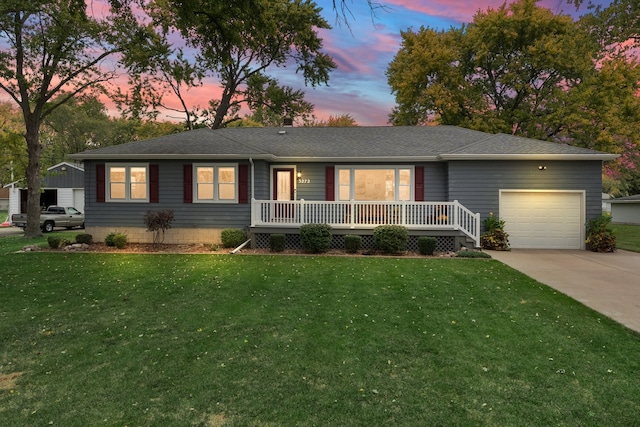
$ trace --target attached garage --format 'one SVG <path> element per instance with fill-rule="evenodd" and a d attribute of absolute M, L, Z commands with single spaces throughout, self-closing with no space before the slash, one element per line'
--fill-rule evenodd
<path fill-rule="evenodd" d="M 505 230 L 509 235 L 509 240 L 511 248 L 554 249 L 584 249 L 585 207 L 585 191 L 570 191 L 556 190 L 552 191 L 536 190 L 500 190 L 499 215 L 505 222 Z"/>

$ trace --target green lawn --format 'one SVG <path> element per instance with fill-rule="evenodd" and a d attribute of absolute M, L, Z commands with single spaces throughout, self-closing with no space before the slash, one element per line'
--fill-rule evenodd
<path fill-rule="evenodd" d="M 618 248 L 620 249 L 637 252 L 640 252 L 640 226 L 636 225 L 632 225 L 612 224 L 611 227 L 614 231 L 616 236 L 616 243 Z"/>
<path fill-rule="evenodd" d="M 3 425 L 268 426 L 463 426 L 640 425 L 640 336 L 494 260 L 462 259 L 285 256 L 11 253 L 25 242 L 20 238 L 0 238 L 0 417 Z"/>

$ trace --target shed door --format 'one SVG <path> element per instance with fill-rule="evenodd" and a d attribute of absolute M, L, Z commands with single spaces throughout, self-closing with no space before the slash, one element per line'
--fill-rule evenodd
<path fill-rule="evenodd" d="M 572 191 L 551 191 L 503 190 L 500 194 L 500 208 L 499 215 L 505 222 L 505 230 L 509 235 L 509 241 L 512 248 L 559 249 L 582 249 L 584 238 L 584 193 Z"/>

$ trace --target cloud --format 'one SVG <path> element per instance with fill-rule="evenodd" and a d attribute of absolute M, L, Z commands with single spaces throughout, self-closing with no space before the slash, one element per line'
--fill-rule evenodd
<path fill-rule="evenodd" d="M 464 2 L 453 0 L 425 0 L 421 1 L 407 0 L 386 0 L 383 2 L 392 8 L 397 7 L 423 15 L 450 19 L 460 23 L 468 23 L 472 21 L 475 14 L 480 10 L 485 11 L 490 8 L 495 9 L 499 8 L 505 2 L 502 0 L 485 0 L 481 2 Z M 575 17 L 587 12 L 587 0 L 578 10 L 566 0 L 543 0 L 538 2 L 538 6 L 547 8 L 554 13 L 570 14 Z M 596 0 L 591 3 L 597 4 L 608 4 L 609 2 Z M 507 3 L 513 3 L 513 1 L 507 1 Z"/>

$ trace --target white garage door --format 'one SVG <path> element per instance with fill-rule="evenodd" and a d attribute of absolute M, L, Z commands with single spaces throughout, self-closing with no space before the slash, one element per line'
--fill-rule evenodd
<path fill-rule="evenodd" d="M 509 241 L 512 248 L 569 249 L 583 249 L 584 211 L 584 193 L 556 191 L 546 192 L 518 190 L 519 191 L 503 190 L 500 194 L 500 216 L 505 222 L 505 230 L 509 235 Z"/>

